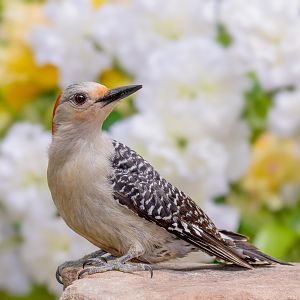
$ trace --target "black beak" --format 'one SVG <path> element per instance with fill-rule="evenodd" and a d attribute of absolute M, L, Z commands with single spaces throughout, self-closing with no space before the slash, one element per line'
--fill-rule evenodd
<path fill-rule="evenodd" d="M 95 101 L 98 102 L 103 103 L 103 107 L 115 101 L 120 100 L 132 94 L 138 90 L 142 88 L 142 85 L 130 85 L 128 86 L 124 86 L 116 88 L 111 89 L 103 96 Z"/>

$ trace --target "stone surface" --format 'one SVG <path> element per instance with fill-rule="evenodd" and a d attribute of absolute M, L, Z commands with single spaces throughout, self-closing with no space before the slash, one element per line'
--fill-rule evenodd
<path fill-rule="evenodd" d="M 136 299 L 134 300 L 145 299 L 170 299 L 174 300 L 191 299 L 212 299 L 216 300 L 225 299 L 255 299 L 259 300 L 272 299 L 287 299 L 292 300 L 300 299 L 300 263 L 293 266 L 258 266 L 252 270 L 247 270 L 230 265 L 211 265 L 189 264 L 178 264 L 158 266 L 158 270 L 154 270 L 154 275 L 151 280 L 149 272 L 139 272 L 132 274 L 126 274 L 119 272 L 108 272 L 101 274 L 97 274 L 74 281 L 71 285 L 66 288 L 60 300 L 89 300 L 102 299 L 106 300 L 123 299 Z M 66 285 L 70 284 L 76 277 L 77 270 L 69 269 L 63 271 L 63 280 Z"/>

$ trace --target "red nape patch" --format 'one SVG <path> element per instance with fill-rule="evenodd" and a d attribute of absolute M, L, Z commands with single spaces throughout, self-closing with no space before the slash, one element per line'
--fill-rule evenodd
<path fill-rule="evenodd" d="M 56 134 L 55 133 L 54 119 L 57 108 L 60 102 L 61 95 L 59 95 L 55 103 L 52 115 L 52 135 Z"/>

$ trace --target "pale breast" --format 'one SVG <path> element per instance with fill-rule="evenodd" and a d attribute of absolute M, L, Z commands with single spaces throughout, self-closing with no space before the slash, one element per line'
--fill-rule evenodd
<path fill-rule="evenodd" d="M 139 258 L 143 261 L 150 262 L 157 262 L 183 256 L 194 249 L 190 245 L 176 237 L 163 228 L 140 217 L 126 207 L 121 206 L 113 197 L 112 188 L 109 178 L 113 172 L 109 157 L 113 154 L 113 149 L 107 141 L 100 140 L 96 145 L 86 145 L 86 148 L 74 149 L 72 155 L 68 154 L 68 159 L 64 160 L 51 152 L 48 173 L 48 181 L 54 202 L 60 214 L 70 228 L 87 239 L 100 248 L 114 255 L 118 256 L 126 254 L 131 247 L 137 245 L 144 250 L 144 254 Z M 56 163 L 57 158 L 60 164 Z"/>

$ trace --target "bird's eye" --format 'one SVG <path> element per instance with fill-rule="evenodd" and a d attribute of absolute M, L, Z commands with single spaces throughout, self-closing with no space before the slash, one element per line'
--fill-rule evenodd
<path fill-rule="evenodd" d="M 73 98 L 73 102 L 77 105 L 83 105 L 87 100 L 87 99 L 86 95 L 79 93 L 77 94 L 75 94 Z"/>

